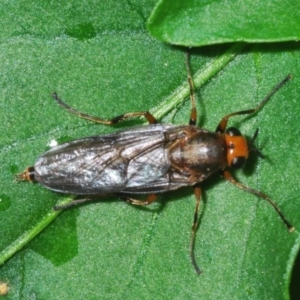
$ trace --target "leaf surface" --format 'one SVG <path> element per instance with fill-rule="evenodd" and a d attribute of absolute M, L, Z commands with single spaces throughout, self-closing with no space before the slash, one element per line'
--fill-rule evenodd
<path fill-rule="evenodd" d="M 147 299 L 281 299 L 288 298 L 288 287 L 292 264 L 299 247 L 299 232 L 289 233 L 270 205 L 225 183 L 216 176 L 203 183 L 203 210 L 196 240 L 196 258 L 204 273 L 200 277 L 196 276 L 189 257 L 190 230 L 194 211 L 194 197 L 191 189 L 187 188 L 161 195 L 159 202 L 146 209 L 133 207 L 117 200 L 112 196 L 93 203 L 65 211 L 38 236 L 0 267 L 0 281 L 9 282 L 10 290 L 7 299 L 100 299 Z M 2 169 L 0 176 L 1 195 L 0 210 L 0 257 L 11 244 L 52 212 L 52 206 L 66 197 L 47 190 L 37 184 L 16 183 L 13 176 L 29 166 L 55 141 L 59 143 L 80 137 L 102 134 L 140 124 L 140 119 L 119 124 L 113 128 L 94 124 L 71 115 L 60 108 L 51 98 L 51 92 L 56 91 L 66 103 L 83 112 L 108 118 L 132 111 L 155 110 L 176 90 L 186 83 L 185 57 L 183 51 L 158 42 L 148 35 L 144 23 L 154 4 L 149 1 L 114 3 L 107 1 L 85 3 L 77 2 L 43 3 L 39 1 L 29 4 L 21 0 L 14 5 L 3 4 L 1 56 L 0 131 L 0 157 Z M 191 60 L 193 73 L 214 66 L 204 85 L 196 94 L 200 125 L 213 131 L 220 119 L 227 113 L 253 107 L 282 79 L 290 72 L 294 79 L 283 87 L 259 113 L 249 118 L 235 117 L 230 125 L 238 126 L 247 136 L 252 136 L 256 128 L 260 128 L 257 145 L 269 159 L 263 160 L 252 159 L 246 170 L 234 173 L 244 183 L 270 195 L 297 229 L 300 228 L 298 162 L 300 157 L 298 144 L 300 104 L 298 100 L 300 83 L 299 65 L 300 55 L 297 45 L 286 43 L 248 47 L 242 53 L 232 53 L 232 62 L 218 69 L 213 63 L 228 50 L 228 46 L 209 47 L 193 51 Z M 178 124 L 188 124 L 190 104 L 188 100 L 164 115 L 163 121 Z"/>
<path fill-rule="evenodd" d="M 248 1 L 238 0 L 234 1 L 216 0 L 197 0 L 183 1 L 161 0 L 157 4 L 150 17 L 147 24 L 149 30 L 153 36 L 162 41 L 173 44 L 188 46 L 199 46 L 232 42 L 248 42 L 252 43 L 263 42 L 277 42 L 299 40 L 300 36 L 300 30 L 299 15 L 300 5 L 299 1 L 261 0 Z"/>

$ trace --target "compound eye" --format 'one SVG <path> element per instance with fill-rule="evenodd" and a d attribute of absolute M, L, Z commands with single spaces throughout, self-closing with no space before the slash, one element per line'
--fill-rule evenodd
<path fill-rule="evenodd" d="M 236 128 L 235 127 L 231 127 L 227 129 L 226 132 L 229 136 L 241 136 L 241 132 Z"/>
<path fill-rule="evenodd" d="M 243 167 L 244 166 L 246 161 L 246 157 L 242 156 L 237 156 L 239 157 L 235 157 L 232 159 L 231 166 L 231 167 L 235 169 L 239 169 Z"/>

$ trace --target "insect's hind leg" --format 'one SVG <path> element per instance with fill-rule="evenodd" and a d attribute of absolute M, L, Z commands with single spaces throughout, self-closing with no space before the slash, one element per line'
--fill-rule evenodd
<path fill-rule="evenodd" d="M 95 200 L 96 200 L 96 196 L 95 198 L 86 198 L 76 199 L 76 198 L 72 201 L 66 204 L 61 205 L 57 205 L 52 208 L 56 211 L 61 210 L 62 210 L 81 204 Z"/>
<path fill-rule="evenodd" d="M 149 205 L 157 200 L 157 195 L 155 194 L 149 194 L 146 199 L 147 200 L 143 200 L 145 201 L 134 199 L 125 195 L 121 193 L 116 193 L 115 196 L 124 201 L 125 201 L 130 204 L 134 205 L 145 206 Z"/>
<path fill-rule="evenodd" d="M 144 116 L 148 121 L 150 124 L 154 124 L 158 122 L 157 121 L 154 116 L 147 111 L 141 112 L 136 112 L 128 113 L 115 117 L 111 119 L 103 119 L 83 113 L 71 107 L 62 101 L 59 97 L 56 92 L 52 92 L 52 96 L 57 103 L 63 108 L 69 112 L 81 118 L 96 122 L 101 124 L 108 125 L 112 125 L 124 120 L 140 116 Z"/>

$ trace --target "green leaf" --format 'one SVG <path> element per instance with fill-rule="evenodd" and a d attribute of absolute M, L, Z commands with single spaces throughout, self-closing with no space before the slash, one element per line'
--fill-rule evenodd
<path fill-rule="evenodd" d="M 290 1 L 270 0 L 238 1 L 200 0 L 181 1 L 161 0 L 156 6 L 147 22 L 147 27 L 151 34 L 158 39 L 165 42 L 178 45 L 191 46 L 199 46 L 232 42 L 248 42 L 252 43 L 263 42 L 277 42 L 299 40 L 300 36 L 300 24 L 299 20 L 300 2 L 295 0 Z"/>
<path fill-rule="evenodd" d="M 195 202 L 191 187 L 160 195 L 159 201 L 147 209 L 130 206 L 111 196 L 61 213 L 50 226 L 0 267 L 0 282 L 8 282 L 10 288 L 7 299 L 175 299 L 287 299 L 292 264 L 299 247 L 299 232 L 289 233 L 271 206 L 223 181 L 216 176 L 203 183 L 203 212 L 196 239 L 196 258 L 203 271 L 201 277 L 196 275 L 189 258 L 190 233 Z M 15 182 L 13 176 L 33 164 L 36 159 L 54 140 L 60 142 L 85 136 L 103 134 L 143 123 L 139 119 L 118 124 L 115 128 L 93 124 L 65 112 L 51 99 L 51 92 L 55 90 L 65 102 L 78 110 L 101 117 L 109 118 L 125 112 L 151 110 L 163 117 L 163 121 L 187 125 L 190 112 L 190 100 L 180 104 L 176 101 L 189 92 L 187 88 L 184 51 L 161 43 L 149 37 L 143 25 L 154 4 L 149 2 L 72 2 L 46 3 L 38 1 L 28 4 L 20 1 L 13 4 L 3 4 L 1 53 L 0 138 L 0 195 L 0 259 L 7 249 L 27 233 L 37 230 L 43 221 L 53 217 L 52 207 L 59 201 L 68 201 L 67 197 L 47 190 L 37 184 Z M 251 160 L 246 170 L 235 174 L 240 181 L 271 196 L 295 227 L 300 228 L 298 160 L 300 155 L 298 143 L 300 104 L 298 100 L 300 81 L 300 52 L 296 44 L 284 43 L 250 47 L 241 52 L 242 45 L 211 47 L 192 51 L 191 62 L 196 84 L 202 86 L 196 94 L 200 125 L 213 131 L 224 114 L 253 107 L 282 79 L 290 72 L 294 78 L 272 97 L 271 101 L 253 117 L 236 117 L 230 122 L 250 137 L 259 126 L 258 148 L 270 159 L 262 160 Z"/>

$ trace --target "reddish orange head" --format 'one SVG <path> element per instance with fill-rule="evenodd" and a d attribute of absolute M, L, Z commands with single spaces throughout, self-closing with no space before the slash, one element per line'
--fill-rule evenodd
<path fill-rule="evenodd" d="M 241 135 L 240 131 L 236 128 L 235 127 L 231 127 L 226 130 L 225 137 L 225 139 L 227 147 L 227 163 L 230 167 L 238 169 L 243 167 L 247 159 L 249 154 L 249 150 L 247 141 L 245 137 Z"/>

